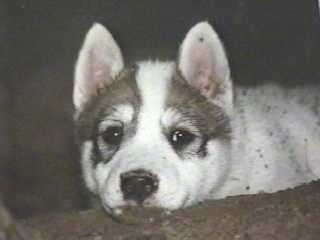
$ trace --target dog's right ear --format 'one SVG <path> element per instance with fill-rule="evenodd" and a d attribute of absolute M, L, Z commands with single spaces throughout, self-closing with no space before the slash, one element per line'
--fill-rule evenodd
<path fill-rule="evenodd" d="M 77 111 L 81 111 L 83 107 L 93 96 L 97 95 L 99 89 L 111 83 L 124 66 L 123 58 L 119 47 L 110 32 L 103 26 L 101 24 L 95 23 L 88 32 L 86 36 L 78 57 L 75 68 L 73 98 L 73 102 Z"/>

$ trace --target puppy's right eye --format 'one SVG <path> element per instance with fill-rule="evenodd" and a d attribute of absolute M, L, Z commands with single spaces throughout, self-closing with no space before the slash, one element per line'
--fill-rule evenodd
<path fill-rule="evenodd" d="M 110 126 L 102 133 L 102 137 L 105 143 L 109 145 L 119 145 L 121 142 L 123 135 L 123 128 L 120 126 Z"/>

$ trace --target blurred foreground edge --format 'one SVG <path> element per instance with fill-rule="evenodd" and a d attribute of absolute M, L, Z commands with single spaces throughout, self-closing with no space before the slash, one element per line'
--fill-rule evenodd
<path fill-rule="evenodd" d="M 101 210 L 92 210 L 60 214 L 52 214 L 31 218 L 18 222 L 23 227 L 33 231 L 34 239 L 51 240 L 58 240 L 62 239 L 75 240 L 80 239 L 84 240 L 91 239 L 100 240 L 104 239 L 113 240 L 117 239 L 132 240 L 144 239 L 161 240 L 181 239 L 186 240 L 203 239 L 228 240 L 232 239 L 241 240 L 257 239 L 262 240 L 272 239 L 309 240 L 318 240 L 320 233 L 320 181 L 318 181 L 292 189 L 272 194 L 265 194 L 230 197 L 226 199 L 206 202 L 193 207 L 176 211 L 169 214 L 157 209 L 146 209 L 136 208 L 125 210 L 122 216 L 116 219 L 110 217 Z"/>

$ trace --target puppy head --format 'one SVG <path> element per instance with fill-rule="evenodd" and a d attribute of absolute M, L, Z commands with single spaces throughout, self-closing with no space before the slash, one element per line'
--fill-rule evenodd
<path fill-rule="evenodd" d="M 227 58 L 222 44 L 216 33 L 208 23 L 202 22 L 190 29 L 181 45 L 179 57 L 177 62 L 144 61 L 136 63 L 134 67 L 125 68 L 121 51 L 110 32 L 100 24 L 94 24 L 87 34 L 76 63 L 74 87 L 75 123 L 82 151 L 81 162 L 86 186 L 101 199 L 102 204 L 108 212 L 130 205 L 155 206 L 168 209 L 177 209 L 214 196 L 214 192 L 219 188 L 228 171 L 228 162 L 230 158 L 230 127 L 229 118 L 232 111 L 232 86 Z"/>

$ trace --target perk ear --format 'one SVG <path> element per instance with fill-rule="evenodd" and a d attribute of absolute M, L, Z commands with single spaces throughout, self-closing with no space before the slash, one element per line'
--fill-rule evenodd
<path fill-rule="evenodd" d="M 209 98 L 222 107 L 230 106 L 232 103 L 232 83 L 230 77 L 230 71 L 228 62 L 223 45 L 217 34 L 208 22 L 200 22 L 190 29 L 182 43 L 180 50 L 180 54 L 178 63 L 178 67 L 182 75 L 191 86 L 199 90 L 201 94 Z"/>
<path fill-rule="evenodd" d="M 74 105 L 77 111 L 81 110 L 86 103 L 94 96 L 97 95 L 99 89 L 111 83 L 116 76 L 122 69 L 124 67 L 123 58 L 120 49 L 109 31 L 103 26 L 101 24 L 95 23 L 88 32 L 86 36 L 78 57 L 75 68 L 74 82 L 73 99 Z"/>

